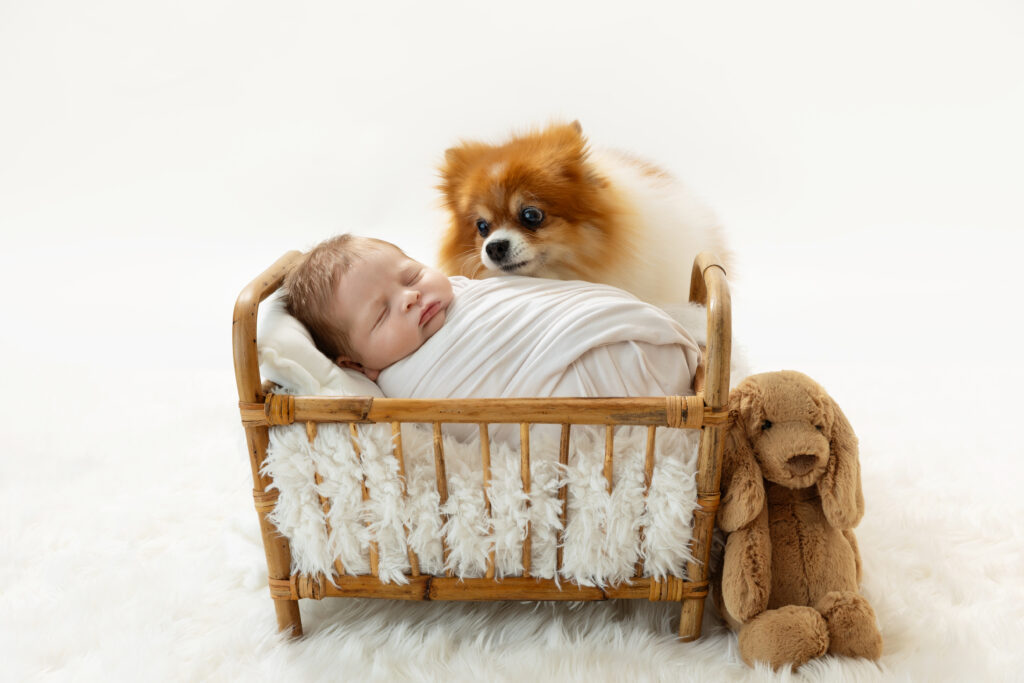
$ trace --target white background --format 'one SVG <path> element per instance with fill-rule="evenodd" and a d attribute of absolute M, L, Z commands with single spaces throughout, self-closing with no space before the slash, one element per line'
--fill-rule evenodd
<path fill-rule="evenodd" d="M 351 231 L 390 239 L 429 263 L 444 220 L 437 207 L 436 164 L 460 137 L 498 141 L 512 130 L 577 118 L 594 145 L 621 147 L 661 164 L 695 188 L 717 210 L 738 259 L 733 279 L 735 336 L 755 370 L 799 369 L 817 378 L 838 399 L 860 435 L 869 510 L 900 491 L 871 492 L 896 468 L 913 484 L 918 470 L 937 505 L 977 503 L 995 515 L 1019 515 L 1024 453 L 1019 433 L 1021 251 L 1024 246 L 1024 10 L 1018 2 L 819 2 L 434 3 L 7 1 L 0 6 L 0 269 L 3 278 L 0 503 L 7 605 L 23 606 L 17 591 L 37 592 L 51 566 L 39 557 L 86 533 L 173 546 L 175 529 L 139 523 L 154 500 L 171 509 L 209 506 L 184 475 L 214 466 L 234 477 L 241 519 L 254 527 L 230 357 L 230 313 L 241 286 L 288 249 L 303 249 L 336 232 Z M 26 659 L 25 670 L 73 665 L 43 649 Z M 1020 525 L 1011 528 L 1010 558 L 1023 556 Z M 42 617 L 22 623 L 25 633 L 48 628 Z M 105 576 L 103 555 L 80 560 Z"/>

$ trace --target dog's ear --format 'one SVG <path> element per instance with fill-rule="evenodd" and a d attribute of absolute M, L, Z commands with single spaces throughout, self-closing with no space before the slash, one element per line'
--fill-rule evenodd
<path fill-rule="evenodd" d="M 864 506 L 858 455 L 858 440 L 849 422 L 839 407 L 831 397 L 827 397 L 827 403 L 832 412 L 831 434 L 829 439 L 830 457 L 825 471 L 818 483 L 818 488 L 822 501 L 823 511 L 828 522 L 834 527 L 840 529 L 850 529 L 857 525 L 863 516 Z"/>
<path fill-rule="evenodd" d="M 477 143 L 465 143 L 446 150 L 444 162 L 439 166 L 440 181 L 436 188 L 442 193 L 442 204 L 449 214 L 449 228 L 443 232 L 438 247 L 438 265 L 441 271 L 450 276 L 455 275 L 473 277 L 477 277 L 484 268 L 476 252 L 476 231 L 472 224 L 472 219 L 464 214 L 465 206 L 459 206 L 466 202 L 462 197 L 471 165 L 484 146 Z"/>
<path fill-rule="evenodd" d="M 547 129 L 551 135 L 549 141 L 554 145 L 553 149 L 557 159 L 557 167 L 564 179 L 573 183 L 582 183 L 586 185 L 601 189 L 606 185 L 606 180 L 598 173 L 596 168 L 590 162 L 590 152 L 588 140 L 583 134 L 582 127 L 577 119 L 569 124 L 559 124 Z"/>
<path fill-rule="evenodd" d="M 474 142 L 465 142 L 445 150 L 445 157 L 439 168 L 442 181 L 438 188 L 445 194 L 447 199 L 451 200 L 457 187 L 464 181 L 470 168 L 479 157 L 490 146 Z"/>
<path fill-rule="evenodd" d="M 730 397 L 729 407 L 734 419 L 732 424 L 726 431 L 723 457 L 722 484 L 723 496 L 717 517 L 719 526 L 723 531 L 730 532 L 743 528 L 758 516 L 765 505 L 765 493 L 762 474 L 747 434 L 747 426 L 751 411 L 756 409 L 759 393 L 754 383 L 745 383 L 734 389 Z"/>
<path fill-rule="evenodd" d="M 445 152 L 445 160 L 443 168 L 446 170 L 456 169 L 464 166 L 467 156 L 467 149 L 465 145 L 448 148 Z"/>

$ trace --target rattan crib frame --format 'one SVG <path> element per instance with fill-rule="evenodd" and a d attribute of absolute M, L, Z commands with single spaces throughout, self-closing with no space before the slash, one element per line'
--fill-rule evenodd
<path fill-rule="evenodd" d="M 233 319 L 233 354 L 241 417 L 246 436 L 253 479 L 253 493 L 266 555 L 270 590 L 280 630 L 301 636 L 300 598 L 361 597 L 414 600 L 494 601 L 499 600 L 554 600 L 585 601 L 624 598 L 682 602 L 678 636 L 686 642 L 699 638 L 708 583 L 707 568 L 719 495 L 724 429 L 728 422 L 729 367 L 731 348 L 731 300 L 725 271 L 713 253 L 702 252 L 693 263 L 689 300 L 706 305 L 708 325 L 707 345 L 696 397 L 472 399 L 423 400 L 277 395 L 261 382 L 256 339 L 258 305 L 282 285 L 286 272 L 301 252 L 288 252 L 243 289 L 236 302 Z M 523 576 L 495 578 L 493 553 L 483 579 L 421 574 L 415 552 L 408 548 L 411 571 L 406 584 L 384 583 L 377 577 L 376 546 L 370 543 L 370 575 L 348 575 L 336 561 L 337 575 L 330 582 L 323 576 L 292 574 L 289 542 L 268 519 L 278 496 L 269 476 L 262 472 L 267 452 L 270 426 L 304 422 L 311 440 L 320 422 L 361 423 L 390 423 L 396 436 L 395 454 L 402 474 L 404 469 L 399 428 L 400 423 L 433 423 L 436 482 L 442 503 L 448 495 L 441 427 L 443 423 L 479 423 L 485 494 L 490 477 L 490 452 L 486 424 L 521 424 L 521 475 L 524 492 L 530 490 L 529 424 L 562 424 L 560 462 L 567 463 L 570 425 L 606 425 L 604 473 L 611 488 L 614 463 L 613 427 L 620 425 L 648 426 L 646 480 L 650 484 L 657 427 L 701 429 L 697 474 L 698 506 L 694 512 L 691 552 L 696 561 L 687 563 L 686 578 L 670 576 L 661 581 L 643 576 L 642 561 L 637 563 L 636 576 L 626 583 L 602 588 L 530 577 L 531 552 L 529 527 L 523 545 Z M 568 491 L 565 484 L 559 491 L 564 526 Z M 559 548 L 556 566 L 562 568 L 562 554 Z M 363 497 L 369 496 L 364 482 Z"/>

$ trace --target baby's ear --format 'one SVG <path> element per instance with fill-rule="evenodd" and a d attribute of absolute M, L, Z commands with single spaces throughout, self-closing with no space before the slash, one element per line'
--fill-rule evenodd
<path fill-rule="evenodd" d="M 372 381 L 376 382 L 380 372 L 379 370 L 365 368 L 364 366 L 347 356 L 341 355 L 336 360 L 336 364 L 343 368 L 354 370 L 363 374 L 369 378 Z"/>

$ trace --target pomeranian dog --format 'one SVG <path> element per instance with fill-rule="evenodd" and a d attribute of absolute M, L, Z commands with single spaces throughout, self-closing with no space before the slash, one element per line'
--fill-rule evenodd
<path fill-rule="evenodd" d="M 451 219 L 440 245 L 440 266 L 447 274 L 481 278 L 504 273 L 561 279 L 577 279 L 617 286 L 648 302 L 664 306 L 686 302 L 693 260 L 700 251 L 714 251 L 728 268 L 730 255 L 716 217 L 676 180 L 657 167 L 623 153 L 591 150 L 578 121 L 516 135 L 500 146 L 468 141 L 446 151 L 439 187 Z"/>

